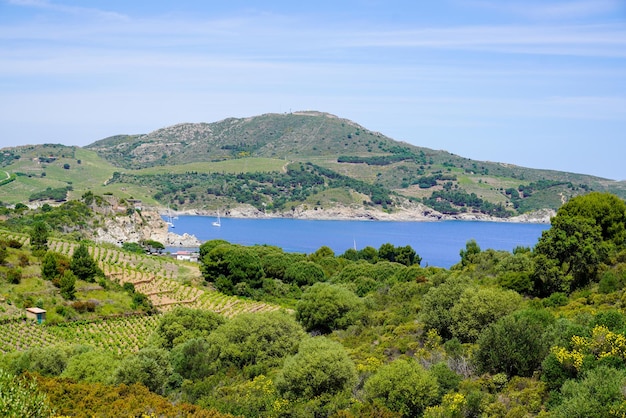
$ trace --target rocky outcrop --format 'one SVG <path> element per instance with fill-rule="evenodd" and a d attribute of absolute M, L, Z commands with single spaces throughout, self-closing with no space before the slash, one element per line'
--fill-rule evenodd
<path fill-rule="evenodd" d="M 195 236 L 187 234 L 179 235 L 168 231 L 168 227 L 165 221 L 161 217 L 158 212 L 150 210 L 144 210 L 140 213 L 135 211 L 131 215 L 126 214 L 109 217 L 104 218 L 104 224 L 95 231 L 93 239 L 97 242 L 104 242 L 119 245 L 125 242 L 139 242 L 145 240 L 152 240 L 160 242 L 166 246 L 187 247 L 197 247 L 202 243 Z"/>

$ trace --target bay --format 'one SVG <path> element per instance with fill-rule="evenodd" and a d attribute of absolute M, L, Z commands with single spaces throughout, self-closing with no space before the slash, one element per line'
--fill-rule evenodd
<path fill-rule="evenodd" d="M 169 230 L 178 234 L 188 233 L 192 234 L 202 241 L 222 239 L 234 244 L 239 244 L 248 246 L 265 244 L 277 246 L 288 252 L 300 252 L 309 254 L 324 246 L 329 246 L 338 256 L 350 248 L 362 249 L 368 245 L 377 249 L 384 243 L 390 243 L 396 246 L 410 245 L 422 259 L 421 266 L 435 266 L 448 268 L 460 261 L 460 251 L 470 239 L 475 239 L 482 250 L 491 249 L 511 251 L 518 246 L 533 247 L 542 234 L 551 225 L 545 224 L 469 221 L 411 222 L 379 221 L 346 221 L 285 219 L 281 218 L 259 219 L 221 218 L 221 227 L 213 227 L 214 217 L 202 216 L 181 216 L 175 221 L 175 228 Z M 173 247 L 167 251 L 176 251 Z"/>

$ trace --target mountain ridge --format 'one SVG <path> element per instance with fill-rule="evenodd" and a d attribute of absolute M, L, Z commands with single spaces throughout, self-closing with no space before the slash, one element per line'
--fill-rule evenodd
<path fill-rule="evenodd" d="M 626 199 L 626 183 L 589 175 L 543 169 L 532 169 L 508 163 L 472 160 L 443 150 L 435 150 L 395 140 L 379 132 L 371 131 L 355 122 L 328 113 L 316 111 L 299 111 L 285 114 L 270 113 L 244 118 L 227 118 L 216 122 L 181 123 L 161 128 L 145 134 L 117 135 L 101 139 L 81 148 L 50 144 L 4 149 L 0 163 L 18 180 L 0 187 L 0 191 L 14 189 L 16 198 L 24 199 L 25 191 L 19 192 L 19 186 L 37 191 L 67 187 L 69 196 L 80 196 L 85 190 L 142 199 L 148 204 L 169 206 L 175 210 L 205 212 L 221 208 L 228 210 L 242 204 L 249 204 L 263 212 L 269 211 L 280 216 L 292 216 L 296 209 L 303 214 L 310 208 L 325 210 L 341 207 L 358 207 L 390 214 L 399 211 L 405 202 L 420 203 L 443 215 L 473 217 L 477 214 L 505 218 L 544 209 L 555 210 L 572 197 L 593 190 L 608 191 Z"/>

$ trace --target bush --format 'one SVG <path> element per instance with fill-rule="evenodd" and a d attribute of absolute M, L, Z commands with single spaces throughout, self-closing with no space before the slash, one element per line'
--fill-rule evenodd
<path fill-rule="evenodd" d="M 475 355 L 475 360 L 480 371 L 492 373 L 505 373 L 509 376 L 531 376 L 541 363 L 548 353 L 548 344 L 542 336 L 544 332 L 544 326 L 540 323 L 531 319 L 526 316 L 511 314 L 492 324 L 483 331 L 477 341 L 479 347 Z"/>
<path fill-rule="evenodd" d="M 325 276 L 324 272 L 320 266 L 313 262 L 307 261 L 302 261 L 293 263 L 285 270 L 283 282 L 294 283 L 299 286 L 311 285 L 317 282 L 323 281 L 325 280 Z"/>
<path fill-rule="evenodd" d="M 323 333 L 327 333 L 337 329 L 344 329 L 356 322 L 362 313 L 363 303 L 359 297 L 349 290 L 337 285 L 319 282 L 312 286 L 304 292 L 301 299 L 298 303 L 296 309 L 296 318 L 303 325 L 307 331 L 315 330 Z"/>
<path fill-rule="evenodd" d="M 164 314 L 161 318 L 152 336 L 152 345 L 170 350 L 175 346 L 189 340 L 196 338 L 205 338 L 220 325 L 224 323 L 224 319 L 217 314 L 209 311 L 178 307 L 173 310 Z"/>
<path fill-rule="evenodd" d="M 412 359 L 399 359 L 380 368 L 371 378 L 366 381 L 364 388 L 367 401 L 381 404 L 392 411 L 401 413 L 402 417 L 412 417 L 421 416 L 425 408 L 436 403 L 439 397 L 439 386 L 436 378 L 429 373 L 416 361 Z"/>
<path fill-rule="evenodd" d="M 356 381 L 357 376 L 355 365 L 349 357 L 341 344 L 322 337 L 316 337 L 303 340 L 298 351 L 294 356 L 287 358 L 280 374 L 276 381 L 276 385 L 281 393 L 288 398 L 312 399 L 319 396 L 338 393 L 352 388 Z"/>
<path fill-rule="evenodd" d="M 11 268 L 6 271 L 6 279 L 8 283 L 13 284 L 19 284 L 21 281 L 22 277 L 22 273 L 20 269 L 12 268 Z"/>
<path fill-rule="evenodd" d="M 37 384 L 33 379 L 22 377 L 17 377 L 0 368 L 0 415 L 9 418 L 34 417 L 47 417 L 52 415 L 47 396 L 39 391 Z"/>
<path fill-rule="evenodd" d="M 77 302 L 73 302 L 71 306 L 78 312 L 80 313 L 91 312 L 95 312 L 96 306 L 96 304 L 92 301 L 75 301 Z"/>

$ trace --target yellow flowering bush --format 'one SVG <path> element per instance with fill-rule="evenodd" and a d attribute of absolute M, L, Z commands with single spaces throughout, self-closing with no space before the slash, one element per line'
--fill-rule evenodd
<path fill-rule="evenodd" d="M 610 331 L 606 326 L 599 325 L 593 328 L 591 337 L 573 336 L 571 341 L 572 351 L 558 346 L 552 347 L 551 351 L 556 357 L 561 364 L 567 367 L 574 367 L 578 372 L 582 368 L 584 356 L 591 355 L 598 359 L 611 356 L 626 360 L 626 338 L 624 335 Z"/>
<path fill-rule="evenodd" d="M 445 395 L 442 400 L 441 404 L 426 408 L 424 414 L 424 418 L 460 418 L 465 416 L 464 412 L 466 403 L 466 400 L 464 395 L 460 393 L 451 393 Z"/>

